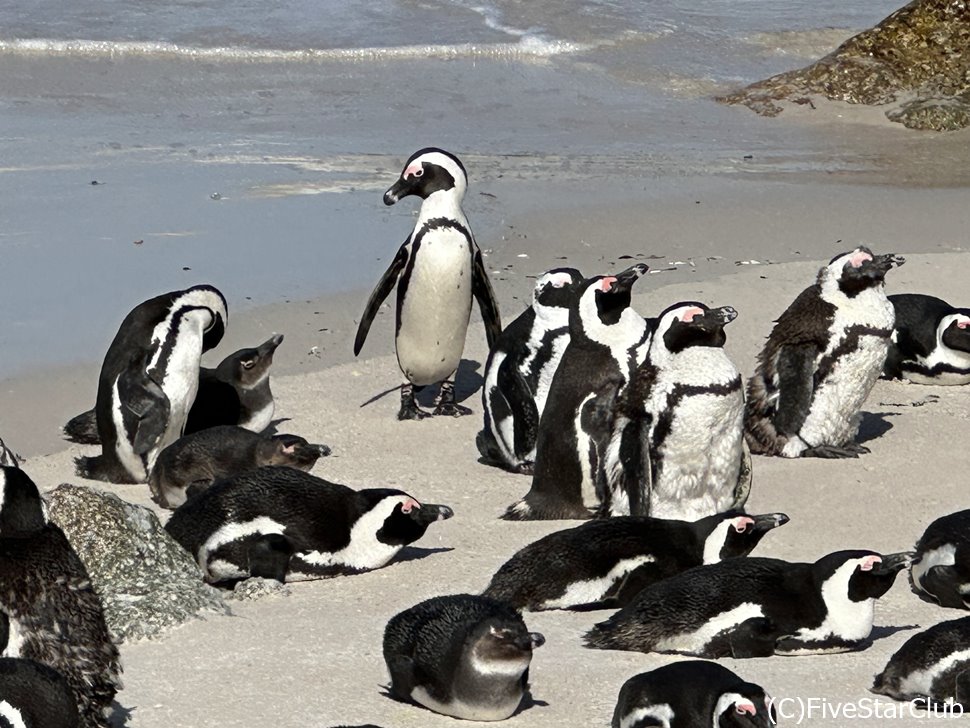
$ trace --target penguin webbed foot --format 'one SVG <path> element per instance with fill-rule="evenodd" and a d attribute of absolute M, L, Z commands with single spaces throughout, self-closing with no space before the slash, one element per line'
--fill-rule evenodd
<path fill-rule="evenodd" d="M 472 410 L 454 402 L 443 402 L 438 404 L 432 414 L 435 416 L 447 416 L 458 417 L 472 414 Z"/>
<path fill-rule="evenodd" d="M 822 445 L 804 450 L 801 454 L 802 457 L 813 457 L 825 459 L 840 459 L 857 458 L 862 454 L 870 453 L 870 449 L 856 443 L 851 443 L 841 447 L 833 445 Z"/>
<path fill-rule="evenodd" d="M 415 399 L 414 394 L 415 386 L 409 383 L 405 383 L 401 389 L 401 406 L 397 416 L 398 421 L 411 420 L 421 420 L 430 417 L 430 413 L 419 408 Z M 421 389 L 421 386 L 416 389 Z"/>

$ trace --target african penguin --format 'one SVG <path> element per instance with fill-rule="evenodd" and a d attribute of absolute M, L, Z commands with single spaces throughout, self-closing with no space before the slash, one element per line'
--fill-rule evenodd
<path fill-rule="evenodd" d="M 644 588 L 632 603 L 589 631 L 585 637 L 589 647 L 649 652 L 678 652 L 703 657 L 761 657 L 777 654 L 791 655 L 842 652 L 861 648 L 871 633 L 875 600 L 890 590 L 897 572 L 908 565 L 910 554 L 879 555 L 871 551 L 838 551 L 811 563 L 792 563 L 770 558 L 749 557 L 696 567 Z"/>
<path fill-rule="evenodd" d="M 963 510 L 938 518 L 929 525 L 917 543 L 915 554 L 910 570 L 910 583 L 914 592 L 923 599 L 949 608 L 970 609 L 970 510 Z"/>
<path fill-rule="evenodd" d="M 616 402 L 611 439 L 603 465 L 604 499 L 602 510 L 611 515 L 644 515 L 690 521 L 744 507 L 751 484 L 750 455 L 743 438 L 744 395 L 740 373 L 724 351 L 724 326 L 735 319 L 737 312 L 731 307 L 712 309 L 700 302 L 682 302 L 667 308 L 658 318 L 647 356 Z"/>
<path fill-rule="evenodd" d="M 19 463 L 18 458 L 14 452 L 0 439 L 0 466 L 15 467 L 19 467 Z"/>
<path fill-rule="evenodd" d="M 752 453 L 789 457 L 810 456 L 828 458 L 855 457 L 870 450 L 854 441 L 858 429 L 860 409 L 879 376 L 886 358 L 896 315 L 884 291 L 884 276 L 895 265 L 902 265 L 903 259 L 891 254 L 874 256 L 867 248 L 861 247 L 837 256 L 819 272 L 816 284 L 804 290 L 778 319 L 759 357 L 757 369 L 748 384 L 744 432 Z"/>
<path fill-rule="evenodd" d="M 26 659 L 2 657 L 0 661 L 0 728 L 80 728 L 80 723 L 77 705 L 72 691 L 64 676 L 48 666 Z"/>
<path fill-rule="evenodd" d="M 0 657 L 22 658 L 42 663 L 62 674 L 70 686 L 77 704 L 82 728 L 105 728 L 109 725 L 107 714 L 120 684 L 119 654 L 106 626 L 101 599 L 93 588 L 85 568 L 59 527 L 49 521 L 46 506 L 32 480 L 20 469 L 0 466 L 0 633 L 5 638 L 0 645 Z"/>
<path fill-rule="evenodd" d="M 789 521 L 783 513 L 751 516 L 737 513 L 715 515 L 693 522 L 633 516 L 622 516 L 593 520 L 576 527 L 552 533 L 522 548 L 496 572 L 483 594 L 507 602 L 518 608 L 531 610 L 625 607 L 645 586 L 697 565 L 715 563 L 725 559 L 747 556 L 768 531 Z"/>
<path fill-rule="evenodd" d="M 510 506 L 502 517 L 509 520 L 581 519 L 590 517 L 590 508 L 598 505 L 601 495 L 596 489 L 598 470 L 612 428 L 612 412 L 616 397 L 643 358 L 650 341 L 651 330 L 647 321 L 631 307 L 631 287 L 649 269 L 643 263 L 615 275 L 597 276 L 583 282 L 580 295 L 570 305 L 569 324 L 570 339 L 552 381 L 539 425 L 534 473 L 530 491 L 525 497 Z"/>
<path fill-rule="evenodd" d="M 538 423 L 546 402 L 551 382 L 569 340 L 568 322 L 570 305 L 577 295 L 583 279 L 579 271 L 569 268 L 559 268 L 548 271 L 537 279 L 531 305 L 500 334 L 490 352 L 486 364 L 482 396 L 485 428 L 477 435 L 476 444 L 485 461 L 515 472 L 531 474 L 534 464 Z"/>
<path fill-rule="evenodd" d="M 398 363 L 407 381 L 402 387 L 399 419 L 420 419 L 430 415 L 415 404 L 414 391 L 442 382 L 434 415 L 461 416 L 472 411 L 455 403 L 453 382 L 447 379 L 457 370 L 463 350 L 473 297 L 478 301 L 489 347 L 493 346 L 502 329 L 498 308 L 482 257 L 461 207 L 467 185 L 466 169 L 455 155 L 437 148 L 424 148 L 414 153 L 408 160 L 397 182 L 384 193 L 384 204 L 392 205 L 405 196 L 416 195 L 423 200 L 413 231 L 401 247 L 369 298 L 361 318 L 354 345 L 355 356 L 359 354 L 371 325 L 383 301 L 397 283 L 397 304 L 395 340 Z"/>
<path fill-rule="evenodd" d="M 970 383 L 970 309 L 953 307 L 939 298 L 922 294 L 896 294 L 888 297 L 895 310 L 896 321 L 888 356 L 883 371 L 884 378 L 905 379 L 918 384 L 961 385 Z"/>
<path fill-rule="evenodd" d="M 912 636 L 892 655 L 883 671 L 875 676 L 871 692 L 908 702 L 925 701 L 932 705 L 961 706 L 965 709 L 970 709 L 970 616 L 942 622 Z"/>
<path fill-rule="evenodd" d="M 126 316 L 108 350 L 101 370 L 95 411 L 102 452 L 101 456 L 77 458 L 77 474 L 83 477 L 119 483 L 145 482 L 159 452 L 183 434 L 188 412 L 194 401 L 198 386 L 201 354 L 217 345 L 223 336 L 228 316 L 225 298 L 212 286 L 200 285 L 188 289 L 164 294 L 139 304 Z"/>
<path fill-rule="evenodd" d="M 282 581 L 298 581 L 374 570 L 387 564 L 405 546 L 421 538 L 431 523 L 452 517 L 453 511 L 446 506 L 421 503 L 403 491 L 388 488 L 355 490 L 289 467 L 266 466 L 217 482 L 176 509 L 164 528 L 196 559 L 209 583 L 229 583 L 255 576 Z"/>
<path fill-rule="evenodd" d="M 462 594 L 436 597 L 420 603 L 392 617 L 384 630 L 383 653 L 391 679 L 391 693 L 401 700 L 414 702 L 438 713 L 468 720 L 493 721 L 510 717 L 528 696 L 528 674 L 533 651 L 545 642 L 540 633 L 529 632 L 520 614 L 508 604 L 483 596 Z"/>
<path fill-rule="evenodd" d="M 649 672 L 639 674 L 627 680 L 620 689 L 611 724 L 612 728 L 645 728 L 652 726 L 667 728 L 769 728 L 776 725 L 776 716 L 770 698 L 762 687 L 744 680 L 734 672 L 716 663 L 696 660 L 685 660 L 660 667 Z"/>
<path fill-rule="evenodd" d="M 163 507 L 173 509 L 184 503 L 187 498 L 200 492 L 218 480 L 266 465 L 281 465 L 309 471 L 319 458 L 330 455 L 330 448 L 325 445 L 310 444 L 302 437 L 286 434 L 272 436 L 264 435 L 234 425 L 224 425 L 209 428 L 183 437 L 165 448 L 159 455 L 149 477 L 149 485 L 154 499 Z"/>

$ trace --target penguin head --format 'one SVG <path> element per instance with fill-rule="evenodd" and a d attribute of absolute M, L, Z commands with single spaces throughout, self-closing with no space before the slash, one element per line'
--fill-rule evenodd
<path fill-rule="evenodd" d="M 558 268 L 547 271 L 538 278 L 534 289 L 534 301 L 536 305 L 545 307 L 568 308 L 574 301 L 580 289 L 584 279 L 578 270 L 571 268 Z"/>
<path fill-rule="evenodd" d="M 467 174 L 463 164 L 456 156 L 440 148 L 428 147 L 415 152 L 407 161 L 399 178 L 385 193 L 383 197 L 384 203 L 389 206 L 394 204 L 404 197 L 414 194 L 424 200 L 436 193 L 442 192 L 456 196 L 459 201 L 463 198 L 467 187 Z"/>
<path fill-rule="evenodd" d="M 204 284 L 189 288 L 177 295 L 172 304 L 171 309 L 176 310 L 182 308 L 208 309 L 210 314 L 209 320 L 203 331 L 203 340 L 202 351 L 205 352 L 215 348 L 224 336 L 228 318 L 228 309 L 226 299 L 218 289 L 210 285 Z"/>
<path fill-rule="evenodd" d="M 454 514 L 451 508 L 443 505 L 423 504 L 402 491 L 391 489 L 367 489 L 359 492 L 365 503 L 365 511 L 386 514 L 376 534 L 378 541 L 386 544 L 404 546 L 421 538 L 431 523 L 451 518 Z"/>
<path fill-rule="evenodd" d="M 955 309 L 954 312 L 942 318 L 937 328 L 939 341 L 949 349 L 970 353 L 970 309 Z"/>
<path fill-rule="evenodd" d="M 320 457 L 330 456 L 331 450 L 328 446 L 308 443 L 304 438 L 289 434 L 280 434 L 272 437 L 264 443 L 260 443 L 260 447 L 266 446 L 266 465 L 286 466 L 295 468 L 305 471 L 309 471 Z"/>
<path fill-rule="evenodd" d="M 828 285 L 835 286 L 845 295 L 851 298 L 868 288 L 882 285 L 886 274 L 894 265 L 899 266 L 905 262 L 904 258 L 891 254 L 875 255 L 864 245 L 853 250 L 836 256 L 820 271 L 819 282 L 824 288 Z"/>
<path fill-rule="evenodd" d="M 719 728 L 768 728 L 775 725 L 777 720 L 774 708 L 764 689 L 754 683 L 741 682 L 719 695 L 714 709 L 713 724 Z"/>
<path fill-rule="evenodd" d="M 708 564 L 720 562 L 726 559 L 745 556 L 749 554 L 769 531 L 788 522 L 790 517 L 783 513 L 775 513 L 752 516 L 736 511 L 713 515 L 697 521 L 694 525 L 703 540 L 703 563 Z"/>
<path fill-rule="evenodd" d="M 471 659 L 478 672 L 489 674 L 508 674 L 512 679 L 521 674 L 528 666 L 531 660 L 533 650 L 546 642 L 544 636 L 536 632 L 529 632 L 522 618 L 517 615 L 513 617 L 500 614 L 483 620 L 476 625 L 469 635 L 466 644 Z"/>
<path fill-rule="evenodd" d="M 631 325 L 646 329 L 646 321 L 631 309 L 631 290 L 634 283 L 647 272 L 648 268 L 645 264 L 639 264 L 614 275 L 606 275 L 596 276 L 583 282 L 580 294 L 570 309 L 570 331 L 572 336 L 579 340 L 584 337 L 609 346 L 615 335 L 610 332 L 611 328 L 623 323 L 625 317 Z"/>
<path fill-rule="evenodd" d="M 44 529 L 49 523 L 48 510 L 35 483 L 20 468 L 3 466 L 0 469 L 0 538 L 21 538 L 28 537 Z"/>
<path fill-rule="evenodd" d="M 828 590 L 837 598 L 847 598 L 852 602 L 860 602 L 881 597 L 891 588 L 897 573 L 909 565 L 914 557 L 911 552 L 896 553 L 888 555 L 881 555 L 875 552 L 863 550 L 845 550 L 826 555 L 813 565 L 816 580 L 824 594 Z"/>
<path fill-rule="evenodd" d="M 239 350 L 228 356 L 219 364 L 217 371 L 220 379 L 240 384 L 243 388 L 251 388 L 264 379 L 273 361 L 274 353 L 285 337 L 281 334 L 275 334 L 258 347 Z"/>
<path fill-rule="evenodd" d="M 655 340 L 662 340 L 665 348 L 673 354 L 693 346 L 722 347 L 727 339 L 723 328 L 737 317 L 737 311 L 729 306 L 713 309 L 700 302 L 689 301 L 674 304 L 663 311 L 658 319 Z"/>

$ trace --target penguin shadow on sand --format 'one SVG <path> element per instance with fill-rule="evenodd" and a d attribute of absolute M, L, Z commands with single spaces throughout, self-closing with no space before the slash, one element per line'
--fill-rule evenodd
<path fill-rule="evenodd" d="M 397 553 L 392 562 L 388 564 L 385 568 L 394 566 L 396 564 L 404 562 L 420 560 L 435 554 L 450 552 L 456 550 L 452 547 L 419 547 L 411 545 L 404 547 Z"/>
<path fill-rule="evenodd" d="M 856 439 L 857 444 L 862 444 L 879 438 L 893 428 L 893 424 L 889 420 L 889 418 L 899 416 L 899 413 L 893 412 L 861 412 L 861 419 Z"/>
<path fill-rule="evenodd" d="M 521 702 L 515 711 L 507 720 L 518 716 L 535 707 L 539 708 L 548 707 L 549 703 L 545 701 L 534 698 L 530 688 L 524 695 Z M 441 715 L 411 701 L 400 697 L 394 694 L 391 689 L 391 682 L 377 685 L 380 695 L 395 702 L 438 715 Z"/>
<path fill-rule="evenodd" d="M 891 636 L 899 632 L 915 630 L 921 628 L 921 625 L 915 624 L 909 624 L 905 625 L 897 625 L 873 626 L 867 640 L 860 646 L 859 650 L 866 650 L 875 642 Z"/>
<path fill-rule="evenodd" d="M 482 367 L 481 362 L 467 359 L 461 359 L 454 378 L 455 386 L 454 393 L 456 403 L 461 403 L 470 398 L 481 389 L 485 381 L 480 371 Z M 439 391 L 439 385 L 431 385 L 419 390 L 415 389 L 415 399 L 420 406 L 429 410 L 434 408 Z M 391 388 L 377 393 L 362 403 L 359 408 L 363 408 L 375 402 L 392 393 L 400 391 L 402 385 L 397 385 Z"/>

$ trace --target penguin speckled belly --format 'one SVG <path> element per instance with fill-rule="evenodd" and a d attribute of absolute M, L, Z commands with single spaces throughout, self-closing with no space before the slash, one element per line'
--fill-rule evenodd
<path fill-rule="evenodd" d="M 319 458 L 330 455 L 330 448 L 325 445 L 310 444 L 302 437 L 286 434 L 271 436 L 259 434 L 240 427 L 227 425 L 209 428 L 181 438 L 160 452 L 149 478 L 149 485 L 154 498 L 162 507 L 174 509 L 218 480 L 260 467 L 270 465 L 286 466 L 309 471 Z"/>
<path fill-rule="evenodd" d="M 80 724 L 75 698 L 65 678 L 54 669 L 31 660 L 2 657 L 0 661 L 0 728 L 79 728 Z"/>
<path fill-rule="evenodd" d="M 888 297 L 894 307 L 896 319 L 892 340 L 883 373 L 886 378 L 908 380 L 918 384 L 961 385 L 970 383 L 970 308 L 956 308 L 936 297 L 920 294 L 899 294 Z"/>
<path fill-rule="evenodd" d="M 698 728 L 710 726 L 717 728 L 768 728 L 776 724 L 776 716 L 770 700 L 762 687 L 745 681 L 732 671 L 716 663 L 703 661 L 685 660 L 634 676 L 624 683 L 619 693 L 610 728 Z"/>
<path fill-rule="evenodd" d="M 750 457 L 743 438 L 744 397 L 740 373 L 724 352 L 724 326 L 738 315 L 731 307 L 712 309 L 699 302 L 682 302 L 669 307 L 660 315 L 646 359 L 618 400 L 611 440 L 603 470 L 606 498 L 603 509 L 612 515 L 646 515 L 690 521 L 744 507 L 750 487 L 751 477 Z"/>
<path fill-rule="evenodd" d="M 874 678 L 872 692 L 889 696 L 897 700 L 910 702 L 922 700 L 937 706 L 944 705 L 951 709 L 956 705 L 970 710 L 970 616 L 942 622 L 912 636 L 892 655 L 883 671 Z M 944 715 L 958 715 L 953 712 Z"/>
<path fill-rule="evenodd" d="M 221 341 L 228 316 L 225 298 L 213 286 L 201 285 L 155 297 L 138 305 L 126 316 L 108 350 L 101 370 L 95 411 L 102 452 L 101 456 L 77 458 L 77 474 L 83 477 L 120 483 L 144 482 L 159 452 L 180 437 L 198 388 L 201 355 Z"/>
<path fill-rule="evenodd" d="M 0 639 L 0 656 L 29 659 L 48 666 L 64 676 L 74 694 L 82 728 L 107 728 L 110 706 L 119 686 L 120 667 L 118 651 L 110 636 L 104 617 L 101 599 L 94 590 L 85 568 L 60 528 L 48 521 L 47 510 L 35 484 L 21 469 L 2 467 L 0 471 Z"/>
<path fill-rule="evenodd" d="M 529 610 L 623 607 L 646 586 L 692 567 L 748 555 L 768 531 L 787 522 L 789 517 L 781 513 L 751 516 L 735 513 L 717 515 L 691 522 L 633 516 L 621 516 L 590 521 L 579 526 L 550 534 L 521 549 L 496 572 L 483 594 Z"/>
<path fill-rule="evenodd" d="M 874 601 L 890 589 L 898 572 L 908 564 L 910 554 L 879 555 L 868 551 L 837 551 L 812 563 L 792 563 L 770 558 L 749 557 L 696 567 L 644 588 L 632 603 L 596 626 L 585 636 L 588 647 L 649 652 L 678 652 L 703 657 L 762 657 L 774 654 L 816 654 L 854 650 L 863 646 L 873 627 Z"/>
<path fill-rule="evenodd" d="M 590 508 L 598 505 L 600 496 L 596 487 L 600 459 L 605 452 L 612 425 L 612 412 L 617 394 L 645 355 L 650 339 L 651 330 L 646 320 L 631 308 L 631 287 L 648 269 L 647 265 L 638 264 L 614 276 L 598 276 L 584 281 L 581 293 L 570 307 L 569 323 L 570 339 L 552 381 L 539 426 L 534 474 L 530 490 L 526 496 L 510 506 L 502 517 L 509 520 L 581 519 L 590 517 Z"/>
<path fill-rule="evenodd" d="M 532 304 L 501 333 L 491 350 L 486 364 L 482 394 L 484 418 L 484 429 L 477 435 L 476 444 L 485 461 L 515 472 L 532 474 L 539 419 L 543 411 L 552 380 L 569 340 L 568 320 L 570 306 L 578 294 L 583 279 L 578 270 L 559 267 L 539 277 L 535 285 Z"/>
<path fill-rule="evenodd" d="M 866 248 L 862 247 L 836 257 L 819 272 L 816 284 L 804 290 L 778 319 L 759 358 L 756 373 L 749 379 L 744 431 L 752 453 L 790 457 L 809 456 L 829 458 L 855 457 L 870 450 L 854 442 L 858 427 L 860 409 L 880 374 L 886 359 L 895 316 L 884 290 L 884 277 L 893 265 L 900 265 L 904 260 L 891 254 L 875 256 Z"/>
<path fill-rule="evenodd" d="M 289 467 L 266 466 L 219 482 L 184 503 L 172 515 L 164 528 L 196 559 L 210 583 L 229 582 L 256 576 L 283 581 L 296 581 L 369 571 L 386 565 L 405 546 L 421 538 L 431 523 L 452 517 L 453 511 L 444 505 L 423 504 L 400 490 L 382 488 L 357 491 Z"/>
<path fill-rule="evenodd" d="M 949 608 L 970 609 L 970 510 L 964 510 L 941 517 L 930 524 L 916 545 L 916 550 L 910 570 L 910 582 L 914 592 L 923 599 Z"/>
<path fill-rule="evenodd" d="M 407 381 L 402 387 L 399 419 L 419 419 L 429 416 L 415 402 L 414 391 L 441 381 L 441 388 L 434 414 L 456 416 L 470 414 L 471 410 L 455 403 L 454 384 L 447 379 L 457 370 L 463 350 L 473 296 L 478 302 L 484 324 L 488 346 L 492 347 L 501 330 L 499 311 L 482 257 L 461 207 L 467 185 L 466 170 L 456 156 L 437 148 L 424 148 L 409 157 L 399 179 L 384 195 L 385 205 L 393 205 L 404 196 L 417 195 L 423 200 L 415 227 L 372 293 L 362 314 L 354 345 L 355 356 L 359 354 L 371 325 L 383 301 L 397 283 L 397 304 L 395 340 L 398 363 Z"/>
<path fill-rule="evenodd" d="M 486 597 L 463 594 L 437 597 L 420 603 L 392 617 L 384 632 L 383 653 L 391 679 L 391 693 L 402 700 L 412 701 L 433 711 L 458 718 L 483 721 L 505 720 L 515 712 L 528 694 L 528 675 L 533 650 L 544 643 L 543 635 L 529 632 L 520 614 L 507 604 Z"/>

